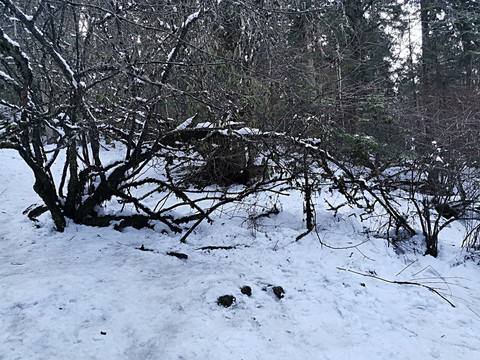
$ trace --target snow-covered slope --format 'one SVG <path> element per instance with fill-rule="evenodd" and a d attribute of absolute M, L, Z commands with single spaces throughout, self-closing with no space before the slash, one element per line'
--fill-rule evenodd
<path fill-rule="evenodd" d="M 11 150 L 0 153 L 0 359 L 133 359 L 263 359 L 479 359 L 480 352 L 480 265 L 464 259 L 467 254 L 460 248 L 462 231 L 454 226 L 441 234 L 439 259 L 422 256 L 421 237 L 416 238 L 417 245 L 405 246 L 403 251 L 389 247 L 386 241 L 362 233 L 363 225 L 354 217 L 344 213 L 334 218 L 318 200 L 317 210 L 318 233 L 309 234 L 296 243 L 295 238 L 304 231 L 301 196 L 297 193 L 281 198 L 282 213 L 252 222 L 247 220 L 249 206 L 227 207 L 215 215 L 213 226 L 205 223 L 198 227 L 185 244 L 179 243 L 179 236 L 148 229 L 118 231 L 70 224 L 64 233 L 56 233 L 48 215 L 42 215 L 38 227 L 20 213 L 31 204 L 40 202 L 32 190 L 33 175 Z M 237 300 L 231 308 L 217 306 L 217 298 L 223 295 L 233 295 Z M 444 298 L 422 286 L 389 283 L 375 277 L 396 281 L 408 281 L 430 286 L 441 293 Z M 281 286 L 285 292 L 284 298 L 278 299 L 272 290 L 273 286 Z M 246 284 L 252 288 L 252 296 L 243 295 L 239 289 Z M 171 251 L 187 254 L 187 260 L 167 255 Z M 207 246 L 235 246 L 231 249 L 200 249 Z M 331 249 L 321 245 L 319 239 L 326 244 L 342 249 Z M 142 245 L 151 252 L 138 250 Z M 374 276 L 365 277 L 351 271 Z"/>

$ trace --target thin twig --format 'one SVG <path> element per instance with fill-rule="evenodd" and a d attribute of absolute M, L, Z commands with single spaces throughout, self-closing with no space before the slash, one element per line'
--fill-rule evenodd
<path fill-rule="evenodd" d="M 449 285 L 443 276 L 442 276 L 437 272 L 435 268 L 434 268 L 430 265 L 427 266 L 418 272 L 413 275 L 413 277 L 414 277 L 428 268 L 432 268 L 431 269 L 437 276 L 437 278 L 440 278 L 447 287 L 450 292 L 450 295 L 452 295 L 452 292 Z M 418 280 L 420 279 L 415 279 Z"/>
<path fill-rule="evenodd" d="M 398 276 L 409 267 L 418 261 L 418 259 L 412 262 L 401 270 L 400 272 L 395 275 Z"/>
<path fill-rule="evenodd" d="M 372 261 L 375 261 L 375 259 L 373 259 L 364 254 L 358 247 L 359 246 L 355 246 L 355 249 L 365 258 Z"/>
<path fill-rule="evenodd" d="M 467 308 L 479 318 L 480 318 L 480 315 L 476 312 L 468 305 L 467 304 Z"/>
<path fill-rule="evenodd" d="M 416 273 L 411 276 L 415 276 L 424 271 L 431 266 L 429 265 L 428 265 Z"/>
<path fill-rule="evenodd" d="M 433 292 L 439 296 L 449 304 L 453 307 L 455 308 L 455 305 L 443 295 L 436 289 L 430 286 L 421 283 L 406 281 L 399 281 L 389 280 L 375 275 L 362 273 L 350 269 L 340 268 L 342 267 L 337 267 L 338 270 L 350 272 L 361 276 L 373 278 L 382 281 L 393 284 L 405 285 L 409 285 L 420 286 L 425 288 Z"/>
<path fill-rule="evenodd" d="M 357 247 L 362 245 L 370 241 L 371 240 L 366 240 L 357 244 L 343 247 L 335 247 L 327 244 L 321 239 L 317 229 L 315 228 L 317 237 L 321 245 L 333 250 L 345 250 L 354 248 L 358 250 Z"/>

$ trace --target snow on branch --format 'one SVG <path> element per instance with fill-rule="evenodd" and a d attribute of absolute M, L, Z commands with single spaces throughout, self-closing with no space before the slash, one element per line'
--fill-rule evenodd
<path fill-rule="evenodd" d="M 22 52 L 19 44 L 11 39 L 8 35 L 3 32 L 3 29 L 0 28 L 0 51 L 1 51 L 12 56 L 23 80 L 23 84 L 18 84 L 15 80 L 5 73 L 1 72 L 0 76 L 4 81 L 13 86 L 16 92 L 18 93 L 22 100 L 22 106 L 25 107 L 29 105 L 31 101 L 30 98 L 30 88 L 33 78 L 32 71 L 30 67 L 29 58 Z"/>
<path fill-rule="evenodd" d="M 54 48 L 53 44 L 47 39 L 41 30 L 36 27 L 33 21 L 33 17 L 25 14 L 15 5 L 9 0 L 0 0 L 0 3 L 4 4 L 20 21 L 23 25 L 34 37 L 46 50 L 60 68 L 62 72 L 74 88 L 78 88 L 78 83 L 75 77 L 75 75 L 68 63 Z M 19 46 L 18 43 L 14 42 L 15 45 Z"/>
<path fill-rule="evenodd" d="M 200 13 L 200 10 L 188 16 L 186 20 L 182 23 L 182 28 L 186 27 L 192 22 L 198 18 Z"/>
<path fill-rule="evenodd" d="M 16 84 L 16 83 L 12 77 L 11 77 L 7 74 L 1 71 L 0 72 L 0 78 L 6 82 L 10 84 Z"/>
<path fill-rule="evenodd" d="M 6 34 L 2 31 L 2 35 L 5 40 L 14 47 L 18 48 L 19 50 L 20 48 L 20 47 L 19 43 L 18 43 L 12 39 Z"/>
<path fill-rule="evenodd" d="M 0 105 L 4 106 L 11 109 L 20 110 L 20 107 L 14 104 L 12 104 L 2 99 L 0 99 Z"/>
<path fill-rule="evenodd" d="M 204 10 L 201 9 L 189 15 L 186 20 L 182 22 L 180 29 L 180 33 L 177 38 L 177 42 L 173 48 L 172 48 L 167 57 L 167 61 L 164 69 L 161 74 L 161 82 L 165 84 L 167 80 L 173 65 L 173 62 L 183 46 L 185 45 L 185 39 L 189 29 L 192 24 L 196 22 L 202 12 L 206 12 L 212 9 Z"/>
<path fill-rule="evenodd" d="M 182 130 L 188 128 L 192 123 L 195 118 L 196 118 L 197 114 L 187 119 L 182 123 L 178 126 L 177 125 L 176 130 Z"/>

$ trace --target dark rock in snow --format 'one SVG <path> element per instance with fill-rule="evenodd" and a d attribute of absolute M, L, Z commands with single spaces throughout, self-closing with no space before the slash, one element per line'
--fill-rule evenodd
<path fill-rule="evenodd" d="M 243 286 L 241 289 L 241 293 L 245 295 L 250 296 L 252 295 L 252 290 L 250 286 Z"/>
<path fill-rule="evenodd" d="M 230 295 L 223 295 L 218 298 L 217 303 L 219 306 L 230 307 L 236 300 L 236 298 L 234 296 Z"/>
<path fill-rule="evenodd" d="M 188 255 L 183 253 L 173 252 L 167 252 L 167 255 L 176 257 L 180 259 L 188 259 Z"/>
<path fill-rule="evenodd" d="M 127 227 L 132 227 L 138 230 L 142 229 L 143 228 L 148 228 L 152 229 L 155 227 L 149 223 L 150 219 L 148 217 L 141 215 L 133 215 L 123 219 L 119 224 L 115 224 L 114 227 L 115 230 L 120 231 Z"/>
<path fill-rule="evenodd" d="M 284 289 L 280 286 L 274 286 L 272 289 L 274 293 L 277 297 L 278 299 L 282 299 L 283 298 L 285 293 Z"/>

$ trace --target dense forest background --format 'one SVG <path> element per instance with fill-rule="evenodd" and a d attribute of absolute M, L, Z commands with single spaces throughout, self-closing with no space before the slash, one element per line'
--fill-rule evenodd
<path fill-rule="evenodd" d="M 43 211 L 50 211 L 58 230 L 63 231 L 68 217 L 79 223 L 104 227 L 119 220 L 123 226 L 147 227 L 151 221 L 161 222 L 172 232 L 186 231 L 184 238 L 222 204 L 239 201 L 254 193 L 289 188 L 302 190 L 307 232 L 315 228 L 312 193 L 322 187 L 339 190 L 349 205 L 363 209 L 366 216 L 382 218 L 377 229 L 388 237 L 412 236 L 419 226 L 427 241 L 427 253 L 436 257 L 438 232 L 452 221 L 461 220 L 467 223 L 466 245 L 478 246 L 480 127 L 480 5 L 476 0 L 351 0 L 337 1 L 293 0 L 79 1 L 28 1 L 0 0 L 0 103 L 3 109 L 0 124 L 0 148 L 16 149 L 35 174 L 34 188 L 45 204 L 29 213 L 33 218 Z M 114 163 L 102 163 L 101 147 L 118 142 L 124 143 L 124 155 Z M 135 206 L 135 214 L 101 212 L 102 205 L 112 199 Z M 61 179 L 53 179 L 52 165 L 61 162 L 63 170 Z M 154 162 L 158 176 L 146 176 L 144 171 Z M 222 191 L 204 193 L 213 186 Z"/>

